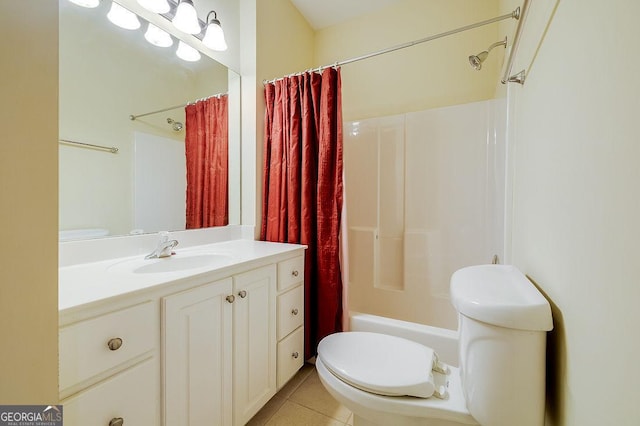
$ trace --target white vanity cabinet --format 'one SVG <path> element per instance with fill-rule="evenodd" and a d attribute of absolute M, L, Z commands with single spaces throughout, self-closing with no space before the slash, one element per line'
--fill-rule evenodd
<path fill-rule="evenodd" d="M 304 362 L 304 330 L 303 326 L 304 320 L 304 256 L 298 256 L 291 259 L 278 263 L 277 325 L 277 387 L 278 391 L 301 368 Z"/>
<path fill-rule="evenodd" d="M 59 335 L 60 351 L 60 395 L 64 410 L 65 424 L 80 425 L 160 424 L 160 384 L 158 355 L 159 329 L 157 302 L 146 301 L 139 304 L 92 316 L 76 321 L 72 318 L 62 318 Z"/>
<path fill-rule="evenodd" d="M 275 393 L 275 312 L 274 301 L 276 277 L 276 265 L 270 265 L 163 298 L 163 350 L 164 394 L 164 425 L 244 425 Z"/>
<path fill-rule="evenodd" d="M 228 300 L 232 300 L 232 279 L 228 278 L 166 297 L 162 298 L 163 314 L 163 398 L 164 424 L 168 426 L 177 425 L 230 425 L 232 417 L 232 399 L 229 390 L 232 386 L 232 307 Z"/>
<path fill-rule="evenodd" d="M 234 276 L 233 331 L 234 348 L 233 365 L 234 425 L 238 426 L 246 424 L 276 393 L 276 359 L 275 312 L 276 266 L 271 265 Z"/>
<path fill-rule="evenodd" d="M 123 425 L 166 426 L 240 426 L 246 424 L 296 372 L 303 364 L 303 306 L 304 246 L 238 240 L 222 245 L 205 246 L 206 251 L 230 253 L 239 261 L 204 271 L 130 275 L 109 273 L 111 265 L 122 265 L 123 259 L 108 263 L 96 272 L 91 265 L 70 268 L 60 272 L 61 293 L 60 336 L 60 398 L 64 406 L 65 424 L 117 426 Z"/>

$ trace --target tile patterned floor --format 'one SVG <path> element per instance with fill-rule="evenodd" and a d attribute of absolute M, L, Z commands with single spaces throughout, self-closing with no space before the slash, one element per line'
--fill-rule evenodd
<path fill-rule="evenodd" d="M 266 406 L 251 419 L 247 426 L 336 426 L 353 425 L 353 416 L 351 412 L 339 403 L 325 390 L 318 377 L 314 366 L 306 363 L 301 370 L 268 402 Z"/>

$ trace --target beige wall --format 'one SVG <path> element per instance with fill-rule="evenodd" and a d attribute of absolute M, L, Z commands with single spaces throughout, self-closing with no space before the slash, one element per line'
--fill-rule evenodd
<path fill-rule="evenodd" d="M 251 99 L 242 98 L 248 101 L 243 105 L 243 109 L 247 107 L 247 103 L 255 100 L 255 129 L 247 129 L 243 126 L 243 144 L 253 143 L 256 148 L 255 156 L 248 157 L 243 156 L 243 160 L 253 161 L 256 165 L 256 175 L 251 177 L 256 187 L 248 187 L 243 182 L 243 190 L 251 197 L 251 201 L 255 200 L 255 209 L 253 219 L 243 212 L 243 224 L 250 225 L 252 220 L 256 227 L 256 235 L 259 235 L 262 199 L 262 173 L 263 167 L 262 160 L 264 125 L 264 101 L 263 80 L 278 78 L 287 74 L 299 72 L 309 68 L 313 65 L 314 31 L 289 0 L 279 0 L 261 1 L 251 0 L 246 3 L 253 3 L 256 13 L 255 78 L 251 93 L 256 95 Z M 252 140 L 247 138 L 245 130 L 255 130 L 256 139 Z M 248 177 L 247 172 L 243 169 L 243 175 Z M 247 65 L 243 57 L 243 66 Z M 243 161 L 243 166 L 250 163 Z M 246 205 L 246 200 L 243 204 L 243 210 Z M 246 73 L 242 71 L 243 79 Z"/>
<path fill-rule="evenodd" d="M 0 404 L 50 404 L 58 401 L 57 288 L 57 163 L 58 18 L 57 2 L 44 2 L 37 0 L 25 0 L 17 2 L 0 2 L 0 33 L 5 50 L 0 63 L 2 74 L 0 93 L 1 115 L 4 123 L 0 145 L 0 175 L 3 255 L 0 259 L 0 332 Z"/>
<path fill-rule="evenodd" d="M 289 0 L 272 0 L 268 1 L 257 1 L 257 54 L 258 76 L 261 87 L 262 80 L 282 77 L 287 74 L 303 71 L 313 65 L 313 57 L 315 33 L 303 17 Z"/>
<path fill-rule="evenodd" d="M 640 144 L 638 138 L 638 115 L 640 111 L 640 81 L 636 78 L 640 64 L 637 54 L 640 29 L 637 24 L 640 8 L 638 1 L 561 0 L 523 88 L 512 85 L 511 104 L 515 115 L 510 123 L 514 128 L 513 262 L 538 284 L 553 304 L 555 329 L 550 335 L 548 424 L 577 426 L 636 425 L 640 422 L 640 405 L 637 400 L 640 375 L 638 328 L 640 324 L 639 248 L 640 232 Z"/>
<path fill-rule="evenodd" d="M 487 49 L 489 45 L 503 38 L 505 34 L 499 33 L 497 25 L 490 25 L 474 30 L 418 45 L 398 51 L 344 66 L 342 70 L 343 88 L 343 112 L 346 121 L 396 114 L 493 98 L 498 69 L 502 64 L 504 49 L 495 49 L 483 66 L 483 70 L 479 72 L 472 69 L 468 62 L 468 56 Z M 353 19 L 317 32 L 314 61 L 316 66 L 325 65 L 416 40 L 483 20 L 495 17 L 498 11 L 498 0 L 453 0 L 443 1 L 406 0 L 398 4 L 359 18 Z"/>

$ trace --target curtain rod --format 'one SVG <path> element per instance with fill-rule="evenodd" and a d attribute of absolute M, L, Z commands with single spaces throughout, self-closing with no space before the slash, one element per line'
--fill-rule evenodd
<path fill-rule="evenodd" d="M 225 92 L 213 95 L 204 98 L 193 100 L 195 101 L 190 101 L 184 104 L 169 107 L 154 111 L 136 115 L 129 115 L 129 119 L 133 121 L 140 117 L 142 117 L 167 111 L 175 109 L 182 108 L 194 103 L 216 97 L 220 98 L 222 96 L 228 94 Z"/>
<path fill-rule="evenodd" d="M 515 75 L 511 75 L 516 53 L 519 47 L 522 31 L 527 15 L 529 3 L 529 0 L 524 0 L 522 8 L 521 18 L 518 22 L 512 46 L 503 77 L 501 80 L 502 85 L 508 82 L 516 82 L 522 84 L 524 84 L 526 70 L 522 70 Z"/>
<path fill-rule="evenodd" d="M 107 151 L 115 154 L 120 150 L 116 147 L 109 147 L 100 145 L 96 145 L 87 143 L 80 142 L 64 139 L 59 139 L 59 142 L 76 146 L 101 150 Z"/>
<path fill-rule="evenodd" d="M 518 7 L 513 12 L 486 20 L 475 23 L 434 35 L 398 45 L 388 48 L 345 60 L 336 62 L 332 64 L 310 69 L 304 72 L 320 72 L 325 69 L 331 67 L 337 67 L 377 56 L 423 43 L 448 36 L 480 27 L 507 19 L 514 19 L 518 20 L 520 16 L 520 8 Z M 288 77 L 303 74 L 301 73 L 296 73 L 271 80 L 264 80 L 262 84 L 270 84 Z"/>

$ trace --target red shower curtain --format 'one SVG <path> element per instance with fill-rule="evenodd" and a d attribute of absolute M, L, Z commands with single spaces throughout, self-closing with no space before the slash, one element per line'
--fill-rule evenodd
<path fill-rule="evenodd" d="M 339 258 L 339 239 L 342 205 L 342 122 L 340 69 L 327 68 L 320 74 L 312 72 L 285 78 L 265 86 L 266 111 L 265 116 L 263 194 L 261 240 L 305 244 L 309 246 L 305 256 L 305 359 L 315 355 L 317 343 L 325 336 L 342 329 L 342 285 Z"/>
<path fill-rule="evenodd" d="M 227 94 L 219 97 L 213 97 L 186 106 L 186 129 L 185 146 L 187 170 L 186 207 L 186 229 L 228 225 L 228 129 Z"/>

